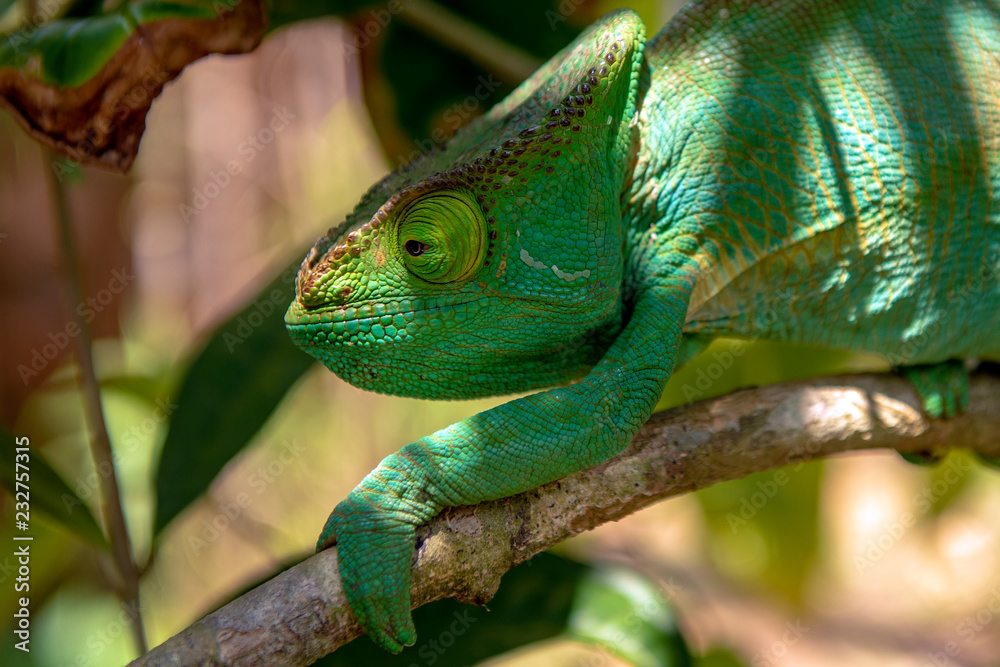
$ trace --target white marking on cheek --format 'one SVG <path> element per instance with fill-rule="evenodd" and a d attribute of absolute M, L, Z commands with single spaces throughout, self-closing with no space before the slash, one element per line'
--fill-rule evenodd
<path fill-rule="evenodd" d="M 521 261 L 530 267 L 540 270 L 546 270 L 550 268 L 556 276 L 564 280 L 571 281 L 581 277 L 588 279 L 591 273 L 589 269 L 582 270 L 568 273 L 560 269 L 555 265 L 549 267 L 542 262 L 534 259 L 526 249 L 522 247 L 519 254 Z M 520 236 L 520 231 L 516 230 L 518 241 Z"/>
<path fill-rule="evenodd" d="M 542 262 L 533 259 L 526 249 L 522 248 L 519 254 L 519 258 L 527 265 L 535 269 L 544 270 L 549 268 Z"/>
<path fill-rule="evenodd" d="M 522 247 L 519 254 L 519 257 L 523 263 L 530 267 L 541 270 L 544 270 L 548 268 L 544 263 L 534 260 L 526 249 Z M 515 230 L 518 243 L 520 243 L 520 230 Z"/>
<path fill-rule="evenodd" d="M 561 270 L 554 264 L 551 268 L 557 277 L 567 281 L 571 281 L 581 277 L 585 278 L 589 278 L 591 271 L 588 269 L 575 271 L 571 273 L 568 273 Z"/>

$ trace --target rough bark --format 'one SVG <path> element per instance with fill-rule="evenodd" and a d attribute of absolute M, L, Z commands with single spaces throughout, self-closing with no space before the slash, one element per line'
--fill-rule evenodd
<path fill-rule="evenodd" d="M 444 596 L 481 604 L 491 599 L 503 574 L 513 566 L 571 536 L 624 516 L 662 499 L 792 463 L 858 450 L 888 447 L 906 452 L 935 451 L 962 446 L 998 460 L 1000 454 L 1000 377 L 982 372 L 973 375 L 968 412 L 952 420 L 928 420 L 919 409 L 919 403 L 909 384 L 893 375 L 862 375 L 827 378 L 749 389 L 707 401 L 660 412 L 652 416 L 625 452 L 601 465 L 504 500 L 446 510 L 418 532 L 411 600 L 414 608 Z M 306 665 L 357 637 L 361 631 L 348 610 L 339 581 L 336 549 L 327 550 L 306 560 L 200 620 L 131 664 L 136 665 Z"/>

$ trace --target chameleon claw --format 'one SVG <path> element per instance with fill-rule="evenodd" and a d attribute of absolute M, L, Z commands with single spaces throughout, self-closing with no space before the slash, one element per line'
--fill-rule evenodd
<path fill-rule="evenodd" d="M 372 625 L 366 631 L 370 639 L 381 648 L 394 654 L 400 653 L 405 647 L 414 645 L 416 638 L 416 631 L 408 608 L 401 605 L 392 605 L 393 609 L 379 608 L 378 604 L 370 604 L 366 602 L 376 596 L 369 593 L 365 603 L 360 604 L 355 612 L 359 622 L 362 616 L 366 617 Z"/>

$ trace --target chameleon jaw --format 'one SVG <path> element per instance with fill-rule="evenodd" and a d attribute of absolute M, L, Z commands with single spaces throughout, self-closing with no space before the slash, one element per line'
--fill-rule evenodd
<path fill-rule="evenodd" d="M 305 306 L 300 299 L 293 301 L 285 315 L 286 326 L 294 342 L 303 349 L 318 347 L 353 347 L 356 349 L 412 341 L 423 335 L 429 336 L 443 328 L 449 320 L 460 323 L 475 316 L 483 308 L 489 305 L 490 298 L 483 297 L 445 303 L 440 299 L 429 297 L 397 302 L 374 302 L 319 310 Z"/>
<path fill-rule="evenodd" d="M 296 299 L 285 315 L 286 327 L 295 345 L 317 359 L 340 378 L 359 388 L 393 395 L 412 396 L 432 386 L 446 398 L 462 384 L 454 379 L 467 376 L 467 365 L 462 355 L 454 356 L 454 368 L 447 373 L 448 380 L 437 374 L 440 369 L 423 362 L 429 352 L 425 346 L 436 343 L 432 332 L 455 329 L 480 312 L 482 299 L 445 304 L 429 298 L 419 303 L 371 304 L 313 312 L 305 309 Z M 391 312 L 386 310 L 386 306 L 395 306 Z"/>

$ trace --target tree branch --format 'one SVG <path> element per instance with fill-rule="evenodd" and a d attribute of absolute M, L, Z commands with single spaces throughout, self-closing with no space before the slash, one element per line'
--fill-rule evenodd
<path fill-rule="evenodd" d="M 601 465 L 507 499 L 447 510 L 419 531 L 411 595 L 414 608 L 445 596 L 482 605 L 492 597 L 504 571 L 569 537 L 624 516 L 665 498 L 787 464 L 854 450 L 889 448 L 911 452 L 963 447 L 1000 459 L 1000 377 L 981 372 L 973 375 L 968 413 L 951 420 L 928 420 L 920 413 L 918 400 L 908 383 L 893 375 L 859 375 L 817 379 L 739 391 L 719 398 L 654 414 L 624 453 Z M 306 665 L 360 635 L 360 630 L 346 606 L 339 579 L 335 548 L 311 557 L 200 620 L 132 664 L 137 665 Z"/>

